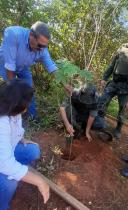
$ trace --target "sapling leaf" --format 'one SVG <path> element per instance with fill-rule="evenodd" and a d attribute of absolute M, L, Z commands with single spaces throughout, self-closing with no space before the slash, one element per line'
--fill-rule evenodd
<path fill-rule="evenodd" d="M 91 81 L 93 79 L 93 75 L 92 72 L 89 71 L 85 69 L 83 71 L 82 69 L 79 73 L 79 74 L 81 78 L 85 78 L 86 80 Z"/>
<path fill-rule="evenodd" d="M 65 84 L 72 80 L 73 82 L 73 78 L 80 77 L 81 79 L 85 79 L 91 81 L 93 78 L 92 73 L 86 69 L 82 70 L 80 70 L 80 68 L 71 62 L 66 59 L 60 59 L 56 61 L 56 62 L 58 69 L 56 72 L 56 73 L 55 79 L 57 83 L 61 83 Z"/>

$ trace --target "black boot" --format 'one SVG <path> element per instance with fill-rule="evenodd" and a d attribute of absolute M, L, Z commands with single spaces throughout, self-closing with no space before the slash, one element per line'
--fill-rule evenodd
<path fill-rule="evenodd" d="M 128 155 L 124 155 L 120 158 L 125 162 L 128 163 Z"/>
<path fill-rule="evenodd" d="M 128 177 L 128 168 L 125 168 L 121 170 L 121 175 L 125 177 Z"/>
<path fill-rule="evenodd" d="M 123 123 L 119 122 L 118 121 L 117 126 L 115 129 L 114 133 L 114 137 L 119 140 L 121 137 L 121 129 L 123 125 Z"/>

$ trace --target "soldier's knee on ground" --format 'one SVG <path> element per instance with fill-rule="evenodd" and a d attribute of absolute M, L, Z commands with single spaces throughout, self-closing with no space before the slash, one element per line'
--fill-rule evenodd
<path fill-rule="evenodd" d="M 99 130 L 103 129 L 107 129 L 108 127 L 108 126 L 107 122 L 106 122 L 104 117 L 97 116 L 94 121 L 93 125 L 93 129 Z"/>

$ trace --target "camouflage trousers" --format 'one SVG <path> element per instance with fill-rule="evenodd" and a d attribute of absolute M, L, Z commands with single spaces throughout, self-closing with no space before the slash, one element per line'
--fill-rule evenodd
<path fill-rule="evenodd" d="M 111 101 L 113 97 L 117 96 L 118 99 L 119 109 L 117 117 L 118 123 L 123 124 L 125 117 L 125 112 L 126 104 L 128 100 L 128 84 L 124 82 L 117 82 L 112 81 L 108 82 L 101 97 L 100 97 L 98 105 L 99 115 L 103 117 L 105 116 L 108 106 Z"/>

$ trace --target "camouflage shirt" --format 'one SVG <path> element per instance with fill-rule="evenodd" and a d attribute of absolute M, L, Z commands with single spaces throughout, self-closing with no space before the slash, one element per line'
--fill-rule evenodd
<path fill-rule="evenodd" d="M 71 99 L 71 104 L 75 109 L 77 112 L 77 113 L 81 115 L 85 113 L 89 113 L 90 116 L 95 117 L 97 116 L 97 106 L 99 97 L 97 92 L 96 88 L 93 87 L 95 86 L 90 86 L 92 87 L 87 88 L 85 92 L 83 92 L 80 88 L 80 90 L 76 92 L 75 90 L 73 93 Z M 61 107 L 64 107 L 65 109 L 70 106 L 70 97 L 67 98 L 62 102 Z"/>

